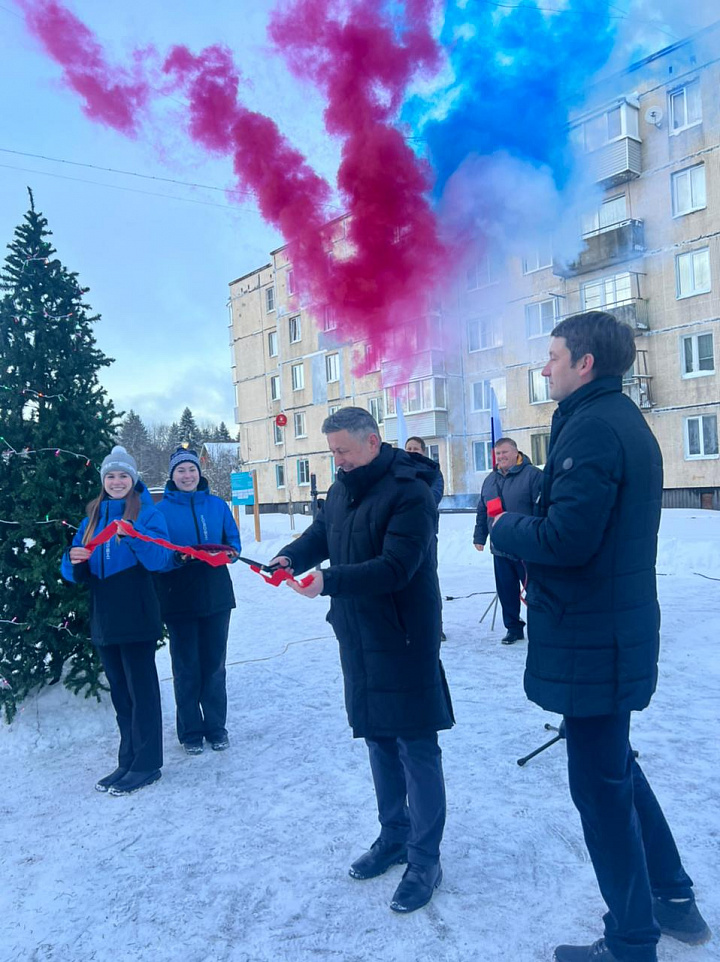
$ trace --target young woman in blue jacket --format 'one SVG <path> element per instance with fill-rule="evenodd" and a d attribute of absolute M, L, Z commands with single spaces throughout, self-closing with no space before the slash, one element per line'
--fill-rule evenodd
<path fill-rule="evenodd" d="M 128 795 L 160 779 L 163 760 L 161 700 L 155 661 L 156 642 L 162 637 L 162 619 L 151 572 L 160 570 L 166 565 L 171 554 L 167 549 L 129 536 L 114 536 L 91 552 L 84 546 L 115 519 L 131 523 L 140 533 L 167 540 L 167 527 L 143 483 L 139 480 L 136 462 L 123 447 L 115 446 L 101 465 L 102 492 L 87 506 L 87 514 L 62 560 L 61 573 L 67 581 L 88 585 L 91 593 L 91 637 L 98 650 L 108 683 L 120 733 L 117 769 L 96 783 L 96 790 L 114 795 Z"/>
<path fill-rule="evenodd" d="M 215 567 L 176 553 L 170 564 L 156 579 L 162 614 L 169 633 L 175 695 L 178 739 L 189 755 L 202 753 L 205 739 L 216 752 L 228 749 L 226 671 L 225 667 L 230 614 L 236 603 L 227 566 Z M 179 447 L 169 459 L 169 477 L 163 498 L 157 506 L 167 522 L 170 539 L 175 545 L 228 545 L 236 555 L 242 550 L 238 528 L 225 501 L 210 493 L 207 481 L 201 474 L 199 458 L 195 451 Z"/>

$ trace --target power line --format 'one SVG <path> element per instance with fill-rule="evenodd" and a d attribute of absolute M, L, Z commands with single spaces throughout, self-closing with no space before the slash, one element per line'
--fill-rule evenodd
<path fill-rule="evenodd" d="M 6 164 L 0 164 L 0 168 L 8 169 L 66 180 L 140 194 L 202 205 L 215 207 L 230 211 L 234 210 L 254 213 L 255 209 L 238 207 L 190 198 L 186 198 L 175 195 L 171 195 L 118 185 L 94 181 L 46 171 L 42 171 Z"/>

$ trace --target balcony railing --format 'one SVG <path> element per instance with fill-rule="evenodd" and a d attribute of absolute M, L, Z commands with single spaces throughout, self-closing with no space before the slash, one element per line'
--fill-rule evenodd
<path fill-rule="evenodd" d="M 565 263 L 553 260 L 553 274 L 567 278 L 624 262 L 642 255 L 645 249 L 644 234 L 644 221 L 629 219 L 590 234 L 584 238 L 585 247 L 574 261 Z"/>
<path fill-rule="evenodd" d="M 655 403 L 652 398 L 651 386 L 652 376 L 647 374 L 641 375 L 632 375 L 626 376 L 623 380 L 623 392 L 632 399 L 637 406 L 642 410 L 651 410 Z"/>

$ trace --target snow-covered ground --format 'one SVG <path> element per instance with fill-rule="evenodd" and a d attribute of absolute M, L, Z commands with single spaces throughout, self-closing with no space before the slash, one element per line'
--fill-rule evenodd
<path fill-rule="evenodd" d="M 448 796 L 448 816 L 443 851 L 445 879 L 429 907 L 405 918 L 388 911 L 388 902 L 402 874 L 399 866 L 375 881 L 357 882 L 348 877 L 347 867 L 377 836 L 376 816 L 364 742 L 353 741 L 346 724 L 336 643 L 324 618 L 328 603 L 264 585 L 248 568 L 232 567 L 239 604 L 233 616 L 228 661 L 231 751 L 186 757 L 175 740 L 172 684 L 167 649 L 158 654 L 165 722 L 166 763 L 160 783 L 127 799 L 95 793 L 94 781 L 114 768 L 117 735 L 110 703 L 78 699 L 57 686 L 29 699 L 12 727 L 0 723 L 0 961 L 5 962 L 273 962 L 321 960 L 352 962 L 543 962 L 559 941 L 591 941 L 601 934 L 602 904 L 567 789 L 562 742 L 520 768 L 515 761 L 549 737 L 542 725 L 557 720 L 526 701 L 521 687 L 526 645 L 501 646 L 502 625 L 479 620 L 493 592 L 491 557 L 471 548 L 474 517 L 467 514 L 442 517 L 439 554 L 444 613 L 447 640 L 442 651 L 459 723 L 442 737 Z M 720 960 L 720 829 L 717 774 L 720 761 L 720 583 L 700 576 L 720 577 L 720 513 L 677 510 L 663 515 L 658 581 L 664 617 L 660 685 L 650 708 L 634 718 L 634 744 L 675 832 L 704 913 L 719 937 L 693 950 L 665 938 L 659 946 L 659 960 Z M 263 543 L 253 544 L 249 523 L 244 531 L 244 552 L 267 561 L 288 538 L 288 518 L 262 516 Z"/>

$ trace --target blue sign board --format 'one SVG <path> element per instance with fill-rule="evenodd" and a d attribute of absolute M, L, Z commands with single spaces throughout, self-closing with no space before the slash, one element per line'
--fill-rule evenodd
<path fill-rule="evenodd" d="M 253 477 L 251 472 L 233 472 L 231 476 L 232 505 L 254 505 Z"/>

